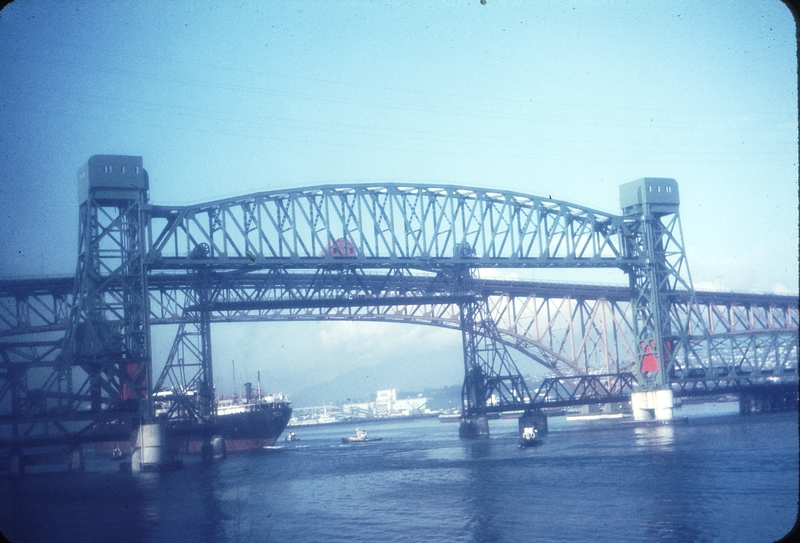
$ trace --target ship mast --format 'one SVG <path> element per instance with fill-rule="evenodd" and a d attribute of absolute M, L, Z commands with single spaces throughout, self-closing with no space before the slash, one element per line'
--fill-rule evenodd
<path fill-rule="evenodd" d="M 234 390 L 233 393 L 237 399 L 239 398 L 236 380 L 235 369 L 235 362 L 236 361 L 232 360 L 233 376 L 233 385 Z"/>

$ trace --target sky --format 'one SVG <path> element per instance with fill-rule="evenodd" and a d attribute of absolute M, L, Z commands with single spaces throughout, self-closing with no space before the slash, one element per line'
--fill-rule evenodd
<path fill-rule="evenodd" d="M 0 278 L 74 275 L 77 255 L 77 170 L 93 154 L 141 155 L 150 177 L 150 202 L 162 205 L 187 205 L 268 190 L 346 182 L 398 181 L 507 189 L 619 213 L 618 185 L 643 177 L 670 177 L 678 180 L 686 251 L 695 289 L 798 294 L 798 96 L 796 29 L 791 11 L 778 0 L 708 1 L 508 1 L 370 2 L 366 1 L 272 2 L 16 0 L 0 13 Z M 372 364 L 403 364 L 409 357 L 436 360 L 425 384 L 448 385 L 461 374 L 460 334 L 410 325 L 347 323 L 283 323 L 221 328 L 214 338 L 215 360 L 239 360 L 237 371 L 251 381 L 257 368 L 285 391 Z M 622 272 L 550 274 L 531 270 L 514 272 L 527 279 L 557 278 L 596 283 L 626 281 Z M 154 332 L 154 358 L 164 357 L 169 348 L 168 333 Z M 232 372 L 217 368 L 218 390 L 230 386 Z M 277 338 L 284 340 L 286 354 L 264 354 Z M 371 341 L 373 349 L 353 347 Z"/>

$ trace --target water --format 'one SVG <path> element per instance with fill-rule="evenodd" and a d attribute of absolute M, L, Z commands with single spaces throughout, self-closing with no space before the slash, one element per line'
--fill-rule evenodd
<path fill-rule="evenodd" d="M 0 486 L 0 529 L 11 541 L 218 542 L 306 541 L 311 542 L 408 542 L 431 541 L 464 542 L 574 541 L 643 542 L 649 541 L 746 542 L 773 541 L 787 534 L 798 516 L 798 422 L 796 413 L 742 416 L 731 412 L 731 406 L 685 406 L 678 414 L 691 417 L 687 426 L 636 428 L 613 422 L 568 422 L 561 418 L 550 418 L 551 431 L 539 448 L 518 448 L 515 420 L 492 421 L 489 441 L 460 441 L 456 425 L 430 420 L 366 424 L 370 437 L 383 437 L 381 442 L 341 446 L 340 438 L 354 433 L 355 425 L 294 429 L 301 441 L 283 444 L 282 448 L 238 454 L 208 467 L 189 457 L 183 471 L 135 476 L 119 473 L 116 462 L 88 453 L 86 473 L 36 474 L 4 480 Z"/>

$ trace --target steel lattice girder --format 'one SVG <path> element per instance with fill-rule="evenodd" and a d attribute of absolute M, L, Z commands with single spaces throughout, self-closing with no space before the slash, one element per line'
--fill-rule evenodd
<path fill-rule="evenodd" d="M 485 281 L 479 283 L 474 294 L 488 299 L 490 311 L 504 343 L 521 351 L 558 374 L 569 375 L 602 371 L 626 371 L 634 359 L 633 338 L 629 303 L 625 298 L 626 288 L 589 287 Z M 232 280 L 220 288 L 212 317 L 216 321 L 297 320 L 375 320 L 412 322 L 458 328 L 457 300 L 451 299 L 436 278 L 396 274 L 391 277 L 347 274 L 271 274 L 269 281 L 275 281 L 273 290 L 251 277 Z M 775 312 L 786 317 L 765 322 L 755 321 L 748 334 L 775 335 L 786 338 L 787 343 L 796 343 L 797 311 L 795 298 L 752 295 L 738 297 L 740 305 L 759 305 L 770 299 Z M 709 337 L 708 344 L 729 342 L 728 335 L 722 333 Z M 159 322 L 178 321 L 180 315 L 166 311 Z M 169 290 L 164 296 L 171 308 L 178 295 Z M 690 367 L 702 368 L 712 363 L 705 356 Z M 705 353 L 704 340 L 695 338 L 694 350 Z M 707 293 L 709 297 L 718 301 L 719 293 Z M 788 356 L 784 365 L 796 364 Z M 727 303 L 732 304 L 737 299 L 731 295 Z M 759 324 L 770 325 L 759 329 Z"/>
<path fill-rule="evenodd" d="M 495 281 L 480 281 L 477 294 L 488 297 L 490 309 L 504 343 L 522 351 L 559 375 L 614 370 L 625 371 L 632 359 L 633 339 L 629 305 L 626 288 Z M 211 316 L 215 322 L 282 320 L 375 320 L 422 323 L 453 328 L 458 328 L 458 311 L 454 300 L 445 298 L 435 276 L 412 276 L 404 271 L 378 276 L 327 273 L 297 274 L 270 272 L 229 275 L 219 293 L 220 309 Z M 708 319 L 708 329 L 715 331 L 709 342 L 726 367 L 740 362 L 732 356 L 734 342 L 744 342 L 744 335 L 779 335 L 791 344 L 798 328 L 797 297 L 703 292 L 697 294 L 702 312 Z M 197 304 L 187 276 L 150 277 L 151 324 L 179 323 L 185 307 Z M 8 310 L 13 327 L 0 329 L 0 335 L 15 337 L 24 332 L 44 331 L 66 325 L 55 313 L 42 327 L 33 326 Z M 0 308 L 24 307 L 27 297 L 17 289 L 0 290 Z M 693 361 L 692 369 L 715 366 L 707 353 L 700 362 Z M 387 297 L 412 296 L 402 305 L 391 305 Z M 29 299 L 40 300 L 42 287 L 38 285 Z M 68 306 L 68 298 L 55 304 L 47 302 L 44 306 Z M 789 355 L 782 364 L 786 367 L 797 366 Z M 385 303 L 377 304 L 373 297 L 384 297 Z M 720 320 L 719 315 L 731 316 Z"/>
<path fill-rule="evenodd" d="M 0 280 L 0 338 L 61 331 L 65 330 L 72 301 L 73 277 L 41 279 Z M 698 308 L 711 335 L 770 330 L 787 331 L 800 327 L 800 315 L 797 296 L 741 293 L 709 292 L 698 291 L 696 295 Z M 598 300 L 604 300 L 621 307 L 630 303 L 629 289 L 624 287 L 571 284 L 552 284 L 528 282 L 488 280 L 480 282 L 479 292 L 492 296 L 501 296 L 516 300 L 513 306 L 518 307 L 534 293 L 538 298 L 551 300 L 568 299 L 581 300 L 591 303 Z M 193 292 L 188 286 L 188 274 L 151 275 L 149 279 L 151 324 L 162 324 L 179 320 L 184 308 L 196 303 Z M 239 294 L 226 296 L 244 301 L 263 299 L 310 299 L 309 294 L 273 294 L 274 289 L 302 290 L 311 284 L 306 275 L 284 274 L 285 279 L 276 278 L 274 271 L 272 276 L 261 273 L 240 274 L 230 284 L 230 288 Z M 384 287 L 372 286 L 374 280 L 357 295 L 362 295 L 366 292 L 379 292 L 385 287 L 388 291 L 394 276 L 379 276 L 378 280 Z M 340 300 L 350 294 L 340 285 L 333 283 L 328 287 L 332 300 Z M 673 295 L 672 306 L 685 304 L 687 299 Z M 240 313 L 242 320 L 247 320 L 254 310 Z M 432 280 L 422 276 L 423 286 L 413 288 L 424 288 Z M 406 283 L 419 279 L 406 274 Z M 692 336 L 701 335 L 692 330 Z M 509 314 L 517 314 L 518 308 Z M 686 307 L 678 311 L 687 312 Z"/>
<path fill-rule="evenodd" d="M 207 342 L 210 335 L 208 319 L 188 310 L 182 320 L 163 371 L 153 388 L 154 392 L 167 391 L 171 393 L 167 418 L 176 418 L 203 421 L 209 421 L 216 411 L 213 401 L 213 389 L 207 385 L 213 385 L 213 377 L 209 374 L 211 363 Z"/>
<path fill-rule="evenodd" d="M 629 234 L 627 225 L 620 217 L 573 204 L 516 193 L 451 186 L 433 186 L 388 184 L 309 188 L 269 192 L 193 206 L 150 208 L 151 241 L 147 264 L 153 269 L 209 267 L 238 268 L 254 265 L 279 267 L 316 268 L 345 259 L 360 267 L 431 267 L 442 263 L 478 267 L 615 267 L 641 263 L 640 257 L 625 257 L 622 240 Z M 465 242 L 475 251 L 473 256 L 456 255 L 456 248 Z M 332 249 L 337 242 L 353 250 L 344 254 Z"/>
<path fill-rule="evenodd" d="M 214 395 L 213 368 L 211 352 L 211 305 L 219 290 L 219 285 L 215 285 L 206 269 L 194 274 L 194 293 L 196 297 L 195 304 L 184 309 L 183 314 L 178 330 L 163 371 L 153 388 L 154 392 L 168 391 L 177 400 L 172 402 L 166 417 L 188 419 L 206 422 L 212 419 L 216 414 L 216 403 Z"/>
<path fill-rule="evenodd" d="M 628 372 L 613 374 L 581 375 L 583 376 L 549 378 L 544 380 L 529 402 L 532 407 L 563 407 L 573 405 L 589 403 L 605 403 L 625 401 L 634 387 L 636 382 L 635 376 Z"/>
<path fill-rule="evenodd" d="M 396 270 L 376 277 L 351 271 L 339 273 L 326 272 L 294 274 L 282 272 L 221 274 L 215 293 L 220 307 L 210 317 L 216 322 L 233 322 L 279 320 L 362 320 L 418 323 L 459 329 L 458 299 L 448 299 L 444 281 L 433 275 L 413 275 L 407 270 Z M 557 375 L 573 375 L 626 370 L 633 359 L 631 317 L 626 288 L 499 281 L 477 281 L 474 294 L 486 298 L 502 344 L 519 349 Z M 798 313 L 796 297 L 723 293 L 698 293 L 703 315 L 715 316 L 713 330 L 718 332 L 705 343 L 701 339 L 694 348 L 709 354 L 698 364 L 682 367 L 669 378 L 684 393 L 704 392 L 779 377 L 796 376 L 798 355 Z M 65 366 L 59 360 L 61 334 L 48 341 L 33 341 L 30 337 L 54 336 L 53 325 L 65 326 L 54 314 L 44 327 L 31 326 L 19 318 L 7 319 L 17 324 L 0 344 L 0 413 L 10 416 L 15 393 L 17 412 L 35 417 L 44 409 L 57 411 L 68 404 L 73 412 L 91 400 L 92 384 L 98 380 L 78 366 Z M 185 308 L 198 304 L 192 279 L 184 274 L 150 278 L 151 324 L 178 323 Z M 8 308 L 24 307 L 26 298 L 19 289 L 0 283 L 0 306 Z M 30 432 L 38 425 L 52 424 L 51 435 L 66 431 L 57 412 L 56 421 L 38 421 L 24 430 Z M 39 300 L 43 297 L 41 285 L 35 286 L 31 299 Z M 114 394 L 107 382 L 99 381 L 107 397 Z M 392 305 L 401 295 L 408 297 L 404 305 Z M 44 308 L 69 304 L 65 302 L 41 304 Z M 223 309 L 228 300 L 236 307 Z M 96 431 L 91 424 L 82 431 Z M 720 320 L 719 314 L 733 317 Z"/>

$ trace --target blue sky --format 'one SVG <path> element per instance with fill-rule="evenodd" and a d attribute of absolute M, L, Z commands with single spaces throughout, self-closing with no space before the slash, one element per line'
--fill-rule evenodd
<path fill-rule="evenodd" d="M 541 1 L 363 2 L 128 2 L 21 0 L 0 11 L 0 277 L 74 274 L 77 251 L 77 169 L 93 154 L 141 154 L 150 176 L 153 204 L 190 204 L 265 190 L 346 181 L 415 181 L 499 188 L 556 198 L 618 213 L 618 185 L 645 176 L 675 177 L 681 190 L 681 214 L 690 268 L 697 289 L 798 293 L 798 181 L 797 68 L 794 18 L 780 1 L 703 2 Z M 320 359 L 324 335 L 364 334 L 352 322 L 329 325 L 270 325 L 268 335 L 298 336 L 292 368 Z M 376 325 L 369 334 L 407 345 L 410 333 L 449 338 L 446 333 Z M 442 353 L 461 370 L 458 334 L 443 341 Z M 590 282 L 624 281 L 620 272 L 575 277 Z M 543 280 L 552 277 L 539 270 L 521 274 Z M 360 355 L 352 355 L 339 364 L 350 369 Z M 392 353 L 362 355 L 364 364 Z M 231 347 L 224 358 L 250 356 Z"/>

